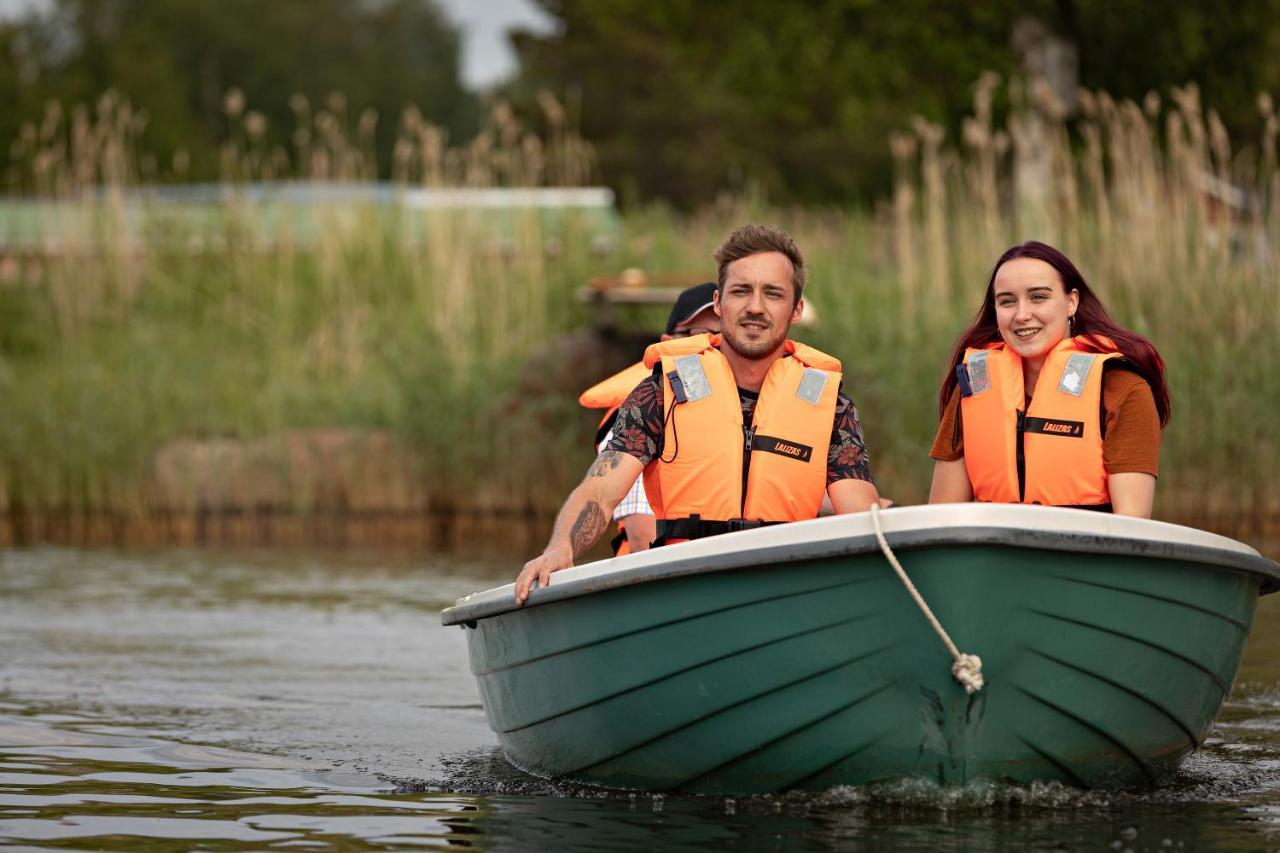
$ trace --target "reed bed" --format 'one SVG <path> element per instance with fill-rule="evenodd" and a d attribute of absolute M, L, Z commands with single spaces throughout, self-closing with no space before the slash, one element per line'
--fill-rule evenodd
<path fill-rule="evenodd" d="M 222 154 L 224 199 L 193 217 L 189 208 L 137 199 L 153 168 L 138 151 L 144 120 L 113 94 L 63 120 L 58 106 L 11 156 L 10 187 L 37 216 L 35 246 L 11 244 L 0 289 L 0 479 L 10 515 L 114 516 L 127 526 L 158 514 L 226 508 L 267 513 L 378 509 L 422 513 L 438 506 L 511 512 L 557 481 L 568 440 L 552 429 L 535 455 L 507 417 L 530 405 L 518 397 L 522 359 L 583 320 L 574 290 L 599 268 L 598 222 L 569 210 L 554 218 L 533 207 L 410 209 L 397 203 L 318 204 L 301 220 L 292 205 L 253 201 L 253 187 L 284 178 L 313 189 L 358 184 L 372 177 L 369 113 L 348 123 L 340 96 L 315 113 L 299 98 L 293 151 L 265 148 L 262 119 L 233 91 L 225 104 L 232 131 Z M 403 116 L 395 166 L 398 188 L 482 188 L 581 185 L 592 168 L 591 154 L 552 99 L 544 99 L 544 130 L 534 134 L 499 104 L 487 129 L 469 143 L 454 146 L 411 109 Z M 375 446 L 392 453 L 398 468 L 370 478 Z M 89 530 L 93 525 L 63 520 L 57 527 Z M 344 468 L 335 495 L 333 466 Z M 180 177 L 181 159 L 165 177 Z"/>
<path fill-rule="evenodd" d="M 1173 88 L 1165 98 L 1153 91 L 1141 103 L 1114 100 L 1104 93 L 1077 92 L 1079 116 L 1069 122 L 1066 108 L 1044 84 L 1014 81 L 1007 87 L 1011 109 L 1000 127 L 994 123 L 992 105 L 1002 84 L 989 74 L 976 85 L 975 108 L 957 145 L 941 144 L 941 130 L 918 120 L 914 133 L 893 140 L 898 169 L 894 201 L 884 209 L 897 292 L 885 309 L 904 349 L 932 353 L 936 380 L 949 342 L 977 307 L 993 260 L 1008 246 L 1031 238 L 1057 245 L 1072 257 L 1117 319 L 1151 338 L 1166 359 L 1175 415 L 1164 435 L 1156 514 L 1238 533 L 1258 528 L 1273 541 L 1280 536 L 1280 490 L 1273 483 L 1277 460 L 1275 416 L 1280 410 L 1280 377 L 1273 368 L 1280 360 L 1280 175 L 1276 167 L 1278 119 L 1270 96 L 1257 99 L 1264 129 L 1260 139 L 1233 143 L 1214 110 L 1202 106 L 1195 84 Z"/>
<path fill-rule="evenodd" d="M 233 91 L 225 104 L 231 130 L 222 157 L 226 197 L 205 220 L 181 219 L 156 203 L 137 216 L 127 202 L 134 186 L 182 178 L 181 157 L 161 168 L 140 149 L 145 120 L 113 95 L 89 109 L 57 109 L 10 154 L 10 191 L 49 200 L 39 206 L 46 238 L 39 256 L 0 267 L 0 473 L 8 512 L 111 513 L 113 535 L 150 514 L 207 513 L 215 498 L 278 513 L 481 514 L 542 525 L 587 463 L 591 417 L 573 406 L 577 389 L 556 385 L 556 342 L 588 320 L 573 294 L 589 277 L 630 267 L 714 276 L 710 253 L 731 227 L 746 221 L 776 221 L 797 236 L 812 268 L 809 299 L 818 321 L 796 335 L 843 358 L 847 389 L 860 407 L 881 490 L 907 504 L 927 495 L 937 390 L 951 342 L 977 308 L 993 261 L 1010 244 L 1033 238 L 1056 244 L 1075 260 L 1117 319 L 1151 337 L 1168 362 L 1175 409 L 1163 448 L 1157 515 L 1231 533 L 1280 539 L 1274 419 L 1280 400 L 1280 300 L 1276 285 L 1279 192 L 1274 105 L 1260 97 L 1265 135 L 1244 145 L 1231 139 L 1191 85 L 1135 103 L 1081 91 L 1075 118 L 1045 87 L 986 76 L 975 86 L 975 108 L 957 141 L 921 118 L 890 142 L 896 165 L 895 192 L 873 209 L 776 209 L 756 195 L 733 196 L 688 216 L 657 206 L 627 212 L 613 247 L 603 254 L 589 222 L 520 209 L 497 223 L 476 209 L 409 212 L 395 205 L 336 204 L 303 224 L 235 189 L 286 178 L 310 187 L 371 179 L 373 115 L 350 117 L 340 96 L 317 108 L 297 98 L 291 149 L 267 146 L 263 121 Z M 398 187 L 579 186 L 594 178 L 590 147 L 574 133 L 559 104 L 547 97 L 536 134 L 500 104 L 482 135 L 457 146 L 410 109 L 400 119 L 392 169 Z M 203 461 L 172 465 L 176 446 Z M 65 523 L 58 530 L 103 529 Z"/>

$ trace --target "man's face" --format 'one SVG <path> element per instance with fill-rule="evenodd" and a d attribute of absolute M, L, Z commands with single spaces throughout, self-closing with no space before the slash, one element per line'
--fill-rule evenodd
<path fill-rule="evenodd" d="M 786 256 L 778 252 L 754 254 L 729 264 L 723 289 L 716 292 L 714 307 L 722 322 L 722 337 L 725 343 L 739 355 L 749 359 L 760 359 L 770 355 L 785 341 L 791 324 L 800 318 L 803 308 L 803 300 L 796 301 L 792 264 Z"/>

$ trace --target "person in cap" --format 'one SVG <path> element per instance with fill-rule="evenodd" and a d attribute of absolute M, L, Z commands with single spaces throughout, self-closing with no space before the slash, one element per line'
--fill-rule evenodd
<path fill-rule="evenodd" d="M 656 537 L 656 521 L 641 478 L 637 477 L 628 493 L 613 511 L 613 520 L 618 524 L 618 535 L 610 542 L 616 556 L 648 549 Z M 579 396 L 579 404 L 586 408 L 606 410 L 597 428 L 595 444 L 597 451 L 602 451 L 613 436 L 613 428 L 620 406 L 638 383 L 653 371 L 641 361 L 590 387 Z M 679 337 L 720 332 L 720 319 L 713 310 L 716 282 L 707 282 L 682 290 L 670 312 L 660 341 L 668 341 Z"/>
<path fill-rule="evenodd" d="M 655 372 L 640 382 L 620 407 L 613 436 L 560 510 L 545 551 L 524 565 L 514 586 L 517 604 L 525 603 L 534 584 L 547 585 L 553 572 L 570 566 L 599 539 L 614 508 L 641 472 L 658 521 L 658 545 L 817 516 L 827 494 L 836 513 L 863 512 L 879 501 L 855 407 L 842 390 L 839 360 L 788 338 L 789 328 L 803 315 L 804 259 L 792 238 L 777 228 L 749 224 L 734 231 L 715 253 L 719 276 L 712 303 L 723 332 L 674 339 L 650 346 L 644 362 Z"/>

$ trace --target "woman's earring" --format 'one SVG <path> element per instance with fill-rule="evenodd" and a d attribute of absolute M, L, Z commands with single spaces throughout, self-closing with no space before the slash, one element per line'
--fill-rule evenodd
<path fill-rule="evenodd" d="M 1073 314 L 1068 317 L 1069 330 L 1074 331 L 1075 321 L 1075 315 Z"/>

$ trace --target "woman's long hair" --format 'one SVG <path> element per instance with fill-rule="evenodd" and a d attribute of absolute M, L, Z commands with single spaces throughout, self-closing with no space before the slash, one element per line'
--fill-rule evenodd
<path fill-rule="evenodd" d="M 957 385 L 955 369 L 963 360 L 967 348 L 979 348 L 1002 339 L 997 325 L 994 297 L 994 281 L 1001 266 L 1014 259 L 1025 258 L 1040 260 L 1054 268 L 1068 294 L 1074 289 L 1080 294 L 1071 335 L 1084 338 L 1100 352 L 1114 351 L 1097 338 L 1109 339 L 1123 356 L 1129 367 L 1146 381 L 1151 388 L 1162 426 L 1167 424 L 1170 416 L 1171 402 L 1166 382 L 1164 361 L 1148 339 L 1115 323 L 1072 262 L 1058 250 L 1042 242 L 1030 241 L 1010 248 L 998 260 L 992 270 L 982 305 L 972 323 L 957 339 L 939 394 L 939 413 L 943 413 Z"/>

